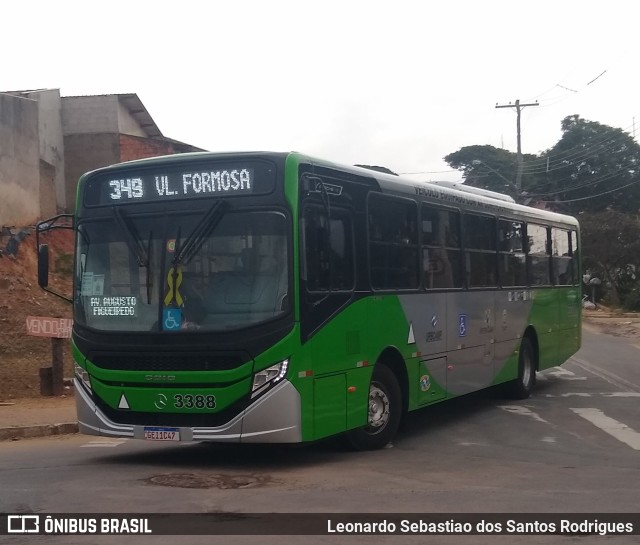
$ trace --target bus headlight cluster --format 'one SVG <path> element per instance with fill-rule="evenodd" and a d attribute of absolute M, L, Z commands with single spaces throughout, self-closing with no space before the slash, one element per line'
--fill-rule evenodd
<path fill-rule="evenodd" d="M 85 369 L 81 367 L 76 363 L 74 361 L 74 371 L 75 375 L 90 392 L 91 388 L 90 378 L 88 373 Z"/>
<path fill-rule="evenodd" d="M 288 369 L 289 359 L 286 359 L 261 371 L 257 372 L 254 376 L 252 391 L 252 398 L 258 395 L 281 380 L 285 377 Z"/>

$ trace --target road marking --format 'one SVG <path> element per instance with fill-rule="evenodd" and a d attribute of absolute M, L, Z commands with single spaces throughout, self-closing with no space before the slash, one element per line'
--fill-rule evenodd
<path fill-rule="evenodd" d="M 553 398 L 585 397 L 593 397 L 598 396 L 614 398 L 633 398 L 640 397 L 640 392 L 601 392 L 591 393 L 569 392 L 559 394 L 541 394 L 540 397 Z"/>
<path fill-rule="evenodd" d="M 559 367 L 557 367 L 547 373 L 548 374 L 562 376 L 562 375 L 569 376 L 575 376 L 575 373 L 572 372 L 566 369 Z"/>
<path fill-rule="evenodd" d="M 635 384 L 609 371 L 596 366 L 586 361 L 573 357 L 572 357 L 570 361 L 582 369 L 604 380 L 619 389 L 628 392 L 636 392 L 640 391 L 640 385 Z"/>
<path fill-rule="evenodd" d="M 566 369 L 558 367 L 552 370 L 548 371 L 541 375 L 542 377 L 549 376 L 553 376 L 560 379 L 565 380 L 587 380 L 587 377 L 580 376 L 576 376 L 576 374 Z"/>
<path fill-rule="evenodd" d="M 511 413 L 529 417 L 540 422 L 549 423 L 541 417 L 536 413 L 530 410 L 529 408 L 520 406 L 510 406 L 512 405 L 504 406 L 497 406 L 501 409 Z"/>
<path fill-rule="evenodd" d="M 635 450 L 640 450 L 640 434 L 626 425 L 612 418 L 605 415 L 600 409 L 592 408 L 571 408 L 572 411 L 601 429 L 606 433 L 629 446 Z"/>
<path fill-rule="evenodd" d="M 81 447 L 96 447 L 98 448 L 105 447 L 109 448 L 116 447 L 127 442 L 127 439 L 120 439 L 102 438 L 104 439 L 99 439 L 91 441 L 88 443 L 81 445 Z"/>

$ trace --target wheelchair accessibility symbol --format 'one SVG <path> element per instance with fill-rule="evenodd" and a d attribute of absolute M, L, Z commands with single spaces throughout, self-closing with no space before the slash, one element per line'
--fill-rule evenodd
<path fill-rule="evenodd" d="M 182 309 L 176 308 L 163 308 L 163 330 L 177 330 L 181 328 L 182 320 Z"/>
<path fill-rule="evenodd" d="M 459 336 L 461 337 L 465 337 L 467 333 L 467 315 L 465 314 L 460 314 L 459 317 Z"/>

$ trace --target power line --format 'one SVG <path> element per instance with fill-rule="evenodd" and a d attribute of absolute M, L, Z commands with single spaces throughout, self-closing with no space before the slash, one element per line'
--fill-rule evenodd
<path fill-rule="evenodd" d="M 598 197 L 618 191 L 626 188 L 638 183 L 638 180 L 637 180 L 630 183 L 620 187 L 598 194 L 574 199 L 564 200 L 560 200 L 540 201 L 546 203 L 565 203 L 581 201 L 590 199 Z"/>
<path fill-rule="evenodd" d="M 615 146 L 621 144 L 620 139 L 626 133 L 625 129 L 612 128 L 612 130 L 608 130 L 599 140 L 589 142 L 589 146 L 585 148 L 577 146 L 560 152 L 555 155 L 548 155 L 529 161 L 525 161 L 526 166 L 523 167 L 523 173 L 531 174 L 553 172 L 551 171 L 560 170 L 566 167 L 566 162 L 570 161 L 574 162 L 592 157 L 597 153 L 609 150 Z M 617 131 L 622 131 L 622 135 Z"/>
<path fill-rule="evenodd" d="M 521 145 L 521 110 L 526 107 L 533 106 L 539 106 L 539 102 L 522 104 L 518 98 L 513 106 L 510 102 L 508 105 L 500 105 L 496 103 L 495 108 L 511 108 L 515 107 L 517 114 L 517 161 L 518 167 L 516 175 L 516 188 L 519 193 L 521 192 L 522 169 L 523 163 Z"/>
<path fill-rule="evenodd" d="M 529 196 L 533 197 L 544 196 L 548 196 L 571 192 L 578 190 L 610 180 L 618 176 L 625 171 L 623 167 L 613 172 L 605 174 L 595 179 L 584 181 L 586 182 L 551 191 L 546 191 L 543 193 L 533 193 L 527 192 Z M 631 164 L 627 165 L 631 167 Z"/>

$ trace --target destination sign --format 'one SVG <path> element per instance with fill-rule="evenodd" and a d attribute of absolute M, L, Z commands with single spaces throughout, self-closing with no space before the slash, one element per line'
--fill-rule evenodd
<path fill-rule="evenodd" d="M 85 205 L 91 206 L 110 205 L 138 202 L 146 202 L 215 197 L 239 196 L 257 193 L 268 193 L 274 188 L 275 182 L 274 168 L 264 164 L 202 165 L 188 164 L 180 168 L 173 166 L 161 171 L 133 169 L 116 171 L 112 174 L 100 173 L 88 180 L 85 193 Z"/>

